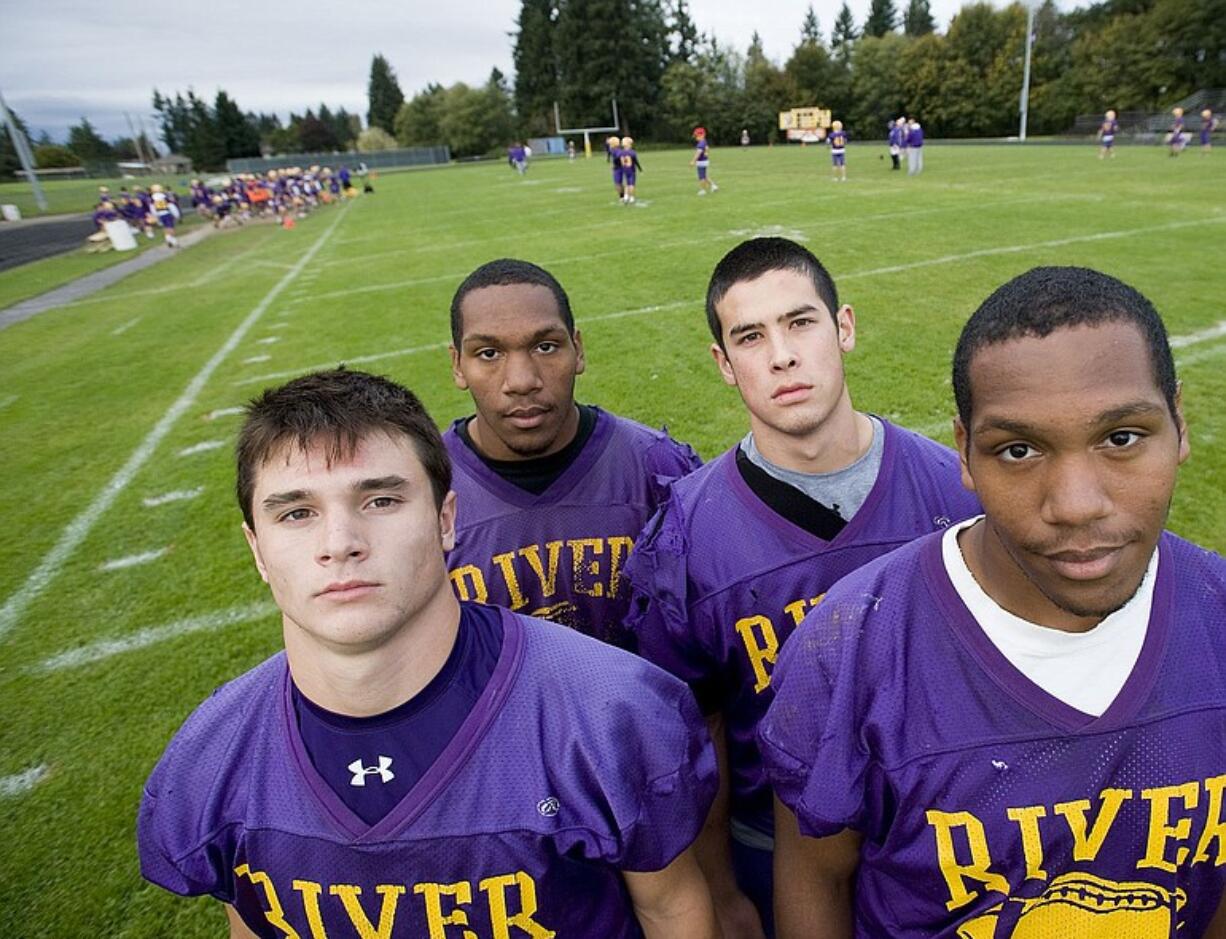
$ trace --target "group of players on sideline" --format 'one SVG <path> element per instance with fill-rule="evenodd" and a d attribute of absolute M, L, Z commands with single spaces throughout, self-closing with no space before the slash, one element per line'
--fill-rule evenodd
<path fill-rule="evenodd" d="M 261 175 L 250 173 L 233 175 L 213 185 L 194 178 L 190 184 L 190 206 L 195 213 L 218 228 L 245 223 L 254 219 L 271 219 L 284 223 L 295 218 L 305 218 L 313 208 L 358 195 L 350 168 L 343 164 L 336 169 L 318 165 L 272 169 Z M 151 241 L 159 227 L 165 234 L 165 244 L 177 247 L 176 227 L 182 216 L 179 195 L 170 187 L 154 184 L 146 190 L 140 186 L 122 187 L 114 197 L 107 186 L 99 186 L 99 198 L 93 213 L 95 231 L 88 239 L 91 250 L 105 250 L 110 244 L 104 229 L 106 223 L 123 219 L 134 234 L 143 233 Z M 365 192 L 374 191 L 368 178 L 364 183 Z M 363 164 L 358 170 L 359 175 L 367 177 Z"/>
<path fill-rule="evenodd" d="M 1164 138 L 1170 156 L 1178 156 L 1185 149 L 1190 137 L 1186 128 L 1183 108 L 1177 106 L 1172 109 L 1172 123 Z M 1097 132 L 1097 138 L 1100 144 L 1099 159 L 1111 158 L 1115 157 L 1114 142 L 1119 129 L 1119 123 L 1116 110 L 1107 110 Z M 1212 149 L 1212 135 L 1220 125 L 1220 120 L 1209 107 L 1201 110 L 1201 124 L 1199 132 L 1199 140 L 1203 154 L 1208 155 Z"/>
<path fill-rule="evenodd" d="M 281 611 L 284 650 L 216 691 L 178 730 L 146 784 L 137 825 L 142 875 L 171 892 L 221 900 L 234 937 L 364 935 L 483 939 L 744 939 L 1226 936 L 1226 561 L 1164 529 L 1189 437 L 1167 332 L 1151 302 L 1118 279 L 1081 267 L 1036 267 L 994 290 L 965 324 L 953 355 L 954 450 L 855 406 L 843 371 L 862 324 L 816 256 L 786 238 L 752 238 L 729 251 L 710 275 L 705 305 L 715 371 L 744 403 L 746 433 L 708 464 L 664 431 L 575 400 L 586 348 L 564 287 L 542 267 L 509 258 L 483 264 L 457 287 L 450 309 L 452 379 L 474 406 L 441 434 L 414 394 L 391 380 L 343 368 L 301 376 L 250 401 L 236 447 L 238 504 L 253 562 Z"/>

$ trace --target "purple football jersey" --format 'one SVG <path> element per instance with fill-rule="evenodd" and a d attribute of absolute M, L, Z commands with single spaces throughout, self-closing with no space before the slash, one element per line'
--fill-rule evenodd
<path fill-rule="evenodd" d="M 437 761 L 393 810 L 372 827 L 352 813 L 311 765 L 294 722 L 287 661 L 281 653 L 214 693 L 174 737 L 146 785 L 138 826 L 141 869 L 147 879 L 181 895 L 211 895 L 234 906 L 260 937 L 374 935 L 391 939 L 462 934 L 479 939 L 588 936 L 617 939 L 642 936 L 621 872 L 662 870 L 696 838 L 717 786 L 714 751 L 686 686 L 632 655 L 536 620 L 503 611 L 503 641 L 495 671 L 473 710 Z"/>
<path fill-rule="evenodd" d="M 459 599 L 489 603 L 559 622 L 606 641 L 622 642 L 628 593 L 623 584 L 623 570 L 635 538 L 662 501 L 668 483 L 701 464 L 694 452 L 662 432 L 597 409 L 596 425 L 576 460 L 539 496 L 524 490 L 495 473 L 461 440 L 454 426 L 443 435 L 453 466 L 453 487 L 458 497 L 457 541 L 446 561 Z"/>
<path fill-rule="evenodd" d="M 752 492 L 736 467 L 734 448 L 673 486 L 669 501 L 643 535 L 626 571 L 634 596 L 629 620 L 640 654 L 692 685 L 706 709 L 724 711 L 727 730 L 733 816 L 763 832 L 773 831 L 772 804 L 755 738 L 756 727 L 772 698 L 772 672 L 779 648 L 834 582 L 891 549 L 979 512 L 978 500 L 961 486 L 957 455 L 946 447 L 882 420 L 885 437 L 880 470 L 866 501 L 834 539 L 826 542 L 779 515 Z"/>
<path fill-rule="evenodd" d="M 1164 533 L 1146 639 L 1129 678 L 1101 718 L 1081 713 L 1033 684 L 993 645 L 954 590 L 942 560 L 940 534 L 924 538 L 862 569 L 840 583 L 799 628 L 776 667 L 776 698 L 759 729 L 771 781 L 808 836 L 826 836 L 850 827 L 864 837 L 855 891 L 855 936 L 926 937 L 1071 937 L 1145 939 L 1201 936 L 1218 905 L 1226 876 L 1226 561 L 1202 549 Z"/>

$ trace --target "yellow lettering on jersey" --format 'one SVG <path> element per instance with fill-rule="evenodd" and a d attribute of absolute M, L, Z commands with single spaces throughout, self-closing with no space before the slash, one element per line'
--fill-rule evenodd
<path fill-rule="evenodd" d="M 468 564 L 452 570 L 449 575 L 452 581 L 458 597 L 462 601 L 473 600 L 480 603 L 487 603 L 488 593 L 483 574 L 480 569 L 474 565 Z"/>
<path fill-rule="evenodd" d="M 1226 774 L 1207 779 L 1204 784 L 1209 796 L 1205 828 L 1199 841 L 1193 864 L 1209 861 L 1209 848 L 1215 839 L 1217 843 L 1217 852 L 1214 866 L 1226 865 L 1226 819 L 1223 812 L 1226 787 Z"/>
<path fill-rule="evenodd" d="M 735 624 L 735 628 L 742 640 L 755 676 L 754 693 L 760 693 L 770 685 L 771 677 L 766 667 L 775 665 L 778 651 L 778 639 L 771 620 L 763 614 L 740 618 Z"/>
<path fill-rule="evenodd" d="M 491 559 L 500 567 L 507 587 L 510 600 L 509 608 L 513 610 L 519 609 L 526 605 L 527 601 L 520 588 L 514 565 L 515 552 L 509 552 L 495 556 Z"/>
<path fill-rule="evenodd" d="M 525 558 L 541 585 L 543 599 L 549 599 L 555 595 L 557 587 L 557 574 L 560 557 L 563 545 L 563 541 L 551 541 L 546 544 L 548 570 L 547 574 L 540 553 L 540 546 L 535 544 L 519 549 L 518 553 Z"/>
<path fill-rule="evenodd" d="M 1185 847 L 1177 848 L 1175 862 L 1171 863 L 1166 857 L 1167 840 L 1186 841 L 1190 834 L 1191 820 L 1186 817 L 1179 819 L 1173 827 L 1169 823 L 1171 800 L 1180 799 L 1188 810 L 1195 808 L 1198 802 L 1199 786 L 1198 782 L 1190 782 L 1180 785 L 1141 790 L 1141 797 L 1150 802 L 1150 813 L 1146 855 L 1138 864 L 1136 868 L 1155 868 L 1174 873 L 1184 862 L 1191 849 Z"/>
<path fill-rule="evenodd" d="M 472 889 L 469 882 L 463 881 L 452 884 L 426 883 L 416 884 L 413 889 L 415 894 L 422 895 L 425 903 L 427 924 L 429 931 L 429 939 L 449 939 L 446 928 L 449 925 L 468 926 L 468 914 L 458 907 L 472 904 Z M 444 896 L 455 898 L 455 907 L 451 913 L 445 915 L 442 910 L 442 900 Z M 461 934 L 462 939 L 479 939 L 475 932 L 465 928 Z"/>
<path fill-rule="evenodd" d="M 604 585 L 600 579 L 600 562 L 596 558 L 604 553 L 604 538 L 586 538 L 570 540 L 566 543 L 572 553 L 573 573 L 573 583 L 575 592 L 598 598 L 604 596 Z M 592 557 L 590 561 L 586 556 L 590 550 Z"/>
<path fill-rule="evenodd" d="M 611 536 L 606 539 L 609 545 L 610 549 L 609 596 L 616 596 L 619 590 L 622 563 L 632 550 L 634 542 L 632 538 L 627 536 Z"/>
<path fill-rule="evenodd" d="M 946 904 L 948 910 L 952 911 L 975 900 L 978 893 L 969 891 L 966 881 L 977 881 L 990 891 L 997 891 L 1008 897 L 1010 885 L 1002 875 L 990 871 L 991 859 L 982 822 L 968 811 L 948 813 L 930 809 L 925 816 L 935 833 L 938 862 L 949 889 L 950 899 Z M 962 864 L 957 861 L 953 833 L 956 828 L 963 830 L 970 855 L 970 863 Z"/>
<path fill-rule="evenodd" d="M 784 612 L 791 616 L 795 626 L 799 627 L 804 618 L 810 610 L 821 602 L 825 595 L 824 593 L 807 600 L 802 598 L 791 603 L 784 607 Z"/>
<path fill-rule="evenodd" d="M 320 897 L 322 890 L 322 885 L 315 882 L 303 880 L 294 880 L 291 887 L 301 895 L 304 910 L 313 939 L 328 939 L 320 911 Z"/>
<path fill-rule="evenodd" d="M 246 863 L 235 868 L 235 873 L 237 877 L 248 879 L 253 885 L 262 889 L 268 904 L 268 909 L 264 910 L 267 921 L 273 926 L 281 930 L 284 934 L 285 939 L 301 939 L 296 930 L 286 921 L 283 908 L 277 895 L 274 885 L 266 873 L 261 871 L 252 871 Z"/>
<path fill-rule="evenodd" d="M 374 927 L 358 899 L 362 891 L 357 885 L 336 884 L 330 886 L 330 894 L 340 896 L 346 912 L 361 939 L 391 939 L 398 901 L 407 890 L 403 885 L 383 884 L 375 886 L 375 892 L 382 897 L 378 928 Z"/>
<path fill-rule="evenodd" d="M 1081 800 L 1059 803 L 1054 806 L 1054 812 L 1064 817 L 1073 838 L 1073 860 L 1091 862 L 1095 860 L 1123 804 L 1134 796 L 1132 790 L 1111 788 L 1102 791 L 1099 796 L 1102 804 L 1094 823 L 1087 833 L 1087 814 L 1091 807 L 1089 800 Z"/>
<path fill-rule="evenodd" d="M 488 904 L 490 913 L 493 939 L 511 939 L 510 927 L 515 927 L 534 939 L 554 939 L 556 933 L 544 927 L 533 918 L 537 910 L 537 901 L 534 880 L 522 870 L 515 873 L 486 878 L 479 882 L 479 890 L 487 894 Z M 519 912 L 509 917 L 506 890 L 512 887 L 516 888 L 519 895 Z"/>
<path fill-rule="evenodd" d="M 1039 830 L 1038 820 L 1048 815 L 1046 808 L 1040 805 L 1007 809 L 1006 814 L 1008 818 L 1018 824 L 1021 833 L 1024 855 L 1026 862 L 1026 879 L 1047 880 L 1047 873 L 1042 869 L 1043 857 L 1043 848 Z"/>

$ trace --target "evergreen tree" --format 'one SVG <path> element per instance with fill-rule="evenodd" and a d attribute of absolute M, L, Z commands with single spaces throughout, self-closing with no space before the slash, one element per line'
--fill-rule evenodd
<path fill-rule="evenodd" d="M 555 20 L 558 8 L 555 0 L 523 0 L 514 37 L 512 57 L 516 77 L 514 99 L 520 122 L 529 133 L 544 133 L 553 129 L 553 104 L 558 98 L 558 70 L 554 44 Z"/>
<path fill-rule="evenodd" d="M 332 114 L 331 125 L 340 150 L 350 149 L 357 137 L 361 132 L 361 121 L 358 115 L 348 113 L 343 106 Z"/>
<path fill-rule="evenodd" d="M 398 84 L 395 74 L 386 58 L 380 54 L 376 54 L 372 61 L 368 89 L 369 110 L 367 116 L 368 126 L 378 126 L 390 134 L 394 129 L 395 118 L 405 98 Z"/>
<path fill-rule="evenodd" d="M 831 46 L 837 58 L 844 63 L 850 62 L 851 46 L 858 37 L 858 32 L 855 26 L 853 17 L 846 0 L 843 1 L 832 32 Z"/>
<path fill-rule="evenodd" d="M 77 167 L 83 162 L 71 151 L 65 147 L 53 144 L 41 144 L 33 148 L 32 154 L 35 167 L 40 169 Z"/>
<path fill-rule="evenodd" d="M 15 145 L 12 141 L 6 122 L 0 121 L 0 179 L 11 180 L 16 172 L 22 169 Z M 9 112 L 15 125 L 28 140 L 29 134 L 27 126 L 17 113 L 10 108 Z M 40 138 L 39 145 L 44 145 Z M 52 143 L 48 138 L 46 144 Z"/>
<path fill-rule="evenodd" d="M 403 105 L 395 122 L 396 138 L 399 144 L 404 147 L 437 145 L 444 143 L 444 139 L 441 124 L 447 90 L 439 83 L 432 83 Z"/>
<path fill-rule="evenodd" d="M 750 131 L 752 138 L 760 141 L 774 139 L 777 134 L 778 112 L 791 106 L 791 101 L 794 91 L 784 72 L 766 57 L 760 35 L 755 30 L 747 53 L 744 70 L 744 93 L 741 99 L 741 125 Z"/>
<path fill-rule="evenodd" d="M 308 109 L 298 126 L 298 135 L 300 144 L 303 150 L 310 153 L 327 153 L 339 149 L 337 140 L 333 128 L 330 123 L 331 114 L 327 122 Z"/>
<path fill-rule="evenodd" d="M 72 126 L 69 130 L 68 141 L 68 149 L 72 151 L 82 163 L 99 162 L 114 159 L 114 153 L 109 143 L 99 135 L 88 119 L 83 117 L 80 124 Z"/>
<path fill-rule="evenodd" d="M 235 101 L 223 90 L 218 90 L 213 107 L 213 118 L 227 158 L 259 157 L 260 153 L 260 135 L 255 126 L 241 110 Z"/>
<path fill-rule="evenodd" d="M 801 29 L 801 44 L 821 45 L 822 41 L 822 37 L 818 18 L 811 3 L 807 9 Z"/>
<path fill-rule="evenodd" d="M 869 14 L 866 20 L 863 35 L 866 36 L 881 37 L 894 30 L 897 23 L 897 12 L 893 0 L 871 0 Z"/>
<path fill-rule="evenodd" d="M 671 40 L 671 61 L 693 62 L 698 51 L 700 36 L 689 11 L 687 0 L 676 0 L 672 7 L 669 28 Z"/>
<path fill-rule="evenodd" d="M 192 161 L 196 168 L 204 170 L 223 169 L 225 165 L 226 155 L 225 141 L 217 125 L 215 116 L 207 103 L 195 95 L 193 90 L 189 89 L 186 104 L 190 122 L 190 127 L 183 151 Z"/>
<path fill-rule="evenodd" d="M 907 36 L 917 37 L 931 33 L 935 30 L 935 23 L 931 13 L 928 0 L 910 0 L 903 18 L 904 31 Z"/>

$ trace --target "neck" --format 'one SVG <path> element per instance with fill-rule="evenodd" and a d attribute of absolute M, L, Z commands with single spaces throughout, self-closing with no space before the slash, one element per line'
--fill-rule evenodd
<path fill-rule="evenodd" d="M 873 425 L 868 416 L 853 409 L 846 389 L 836 408 L 816 429 L 800 435 L 791 435 L 767 426 L 751 415 L 750 422 L 756 448 L 766 459 L 777 466 L 796 472 L 815 474 L 834 472 L 845 468 L 864 456 L 871 446 L 873 438 Z"/>
<path fill-rule="evenodd" d="M 520 453 L 510 449 L 493 431 L 478 412 L 468 423 L 468 430 L 470 438 L 480 452 L 489 459 L 510 462 L 531 460 L 553 455 L 571 444 L 578 434 L 580 423 L 580 413 L 578 405 L 572 400 L 567 416 L 554 440 L 542 451 L 529 454 Z"/>
<path fill-rule="evenodd" d="M 283 631 L 288 662 L 295 685 L 310 701 L 337 714 L 360 717 L 385 713 L 417 695 L 443 667 L 454 646 L 458 631 L 460 610 L 449 581 L 445 581 L 437 594 L 394 634 L 383 641 L 359 648 L 343 647 L 312 636 L 287 617 L 283 616 Z"/>

